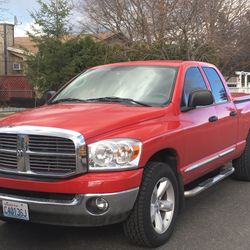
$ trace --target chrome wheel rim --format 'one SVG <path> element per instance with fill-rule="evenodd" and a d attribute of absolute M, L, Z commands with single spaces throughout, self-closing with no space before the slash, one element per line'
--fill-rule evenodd
<path fill-rule="evenodd" d="M 151 207 L 150 209 L 151 221 L 154 229 L 157 233 L 162 234 L 167 231 L 172 221 L 174 213 L 175 207 L 175 195 L 173 186 L 171 182 L 168 178 L 164 177 L 158 181 L 153 190 L 153 192 L 151 198 Z"/>

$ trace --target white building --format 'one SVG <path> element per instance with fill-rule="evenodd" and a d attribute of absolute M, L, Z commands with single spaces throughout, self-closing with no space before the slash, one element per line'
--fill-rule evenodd
<path fill-rule="evenodd" d="M 241 92 L 250 93 L 250 72 L 238 71 L 235 72 L 236 76 L 237 77 L 233 77 L 228 81 L 228 85 L 230 89 L 234 92 Z"/>

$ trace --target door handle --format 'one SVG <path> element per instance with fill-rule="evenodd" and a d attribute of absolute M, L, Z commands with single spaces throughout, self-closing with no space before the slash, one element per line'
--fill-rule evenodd
<path fill-rule="evenodd" d="M 237 111 L 233 110 L 234 111 L 231 111 L 229 115 L 232 116 L 232 117 L 237 115 Z"/>
<path fill-rule="evenodd" d="M 218 118 L 217 116 L 213 116 L 209 117 L 208 121 L 209 119 L 209 122 L 215 122 L 219 119 Z"/>

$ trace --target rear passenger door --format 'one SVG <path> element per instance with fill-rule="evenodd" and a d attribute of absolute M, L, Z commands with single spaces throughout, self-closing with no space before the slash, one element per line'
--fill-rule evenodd
<path fill-rule="evenodd" d="M 227 154 L 231 154 L 235 150 L 235 146 L 237 139 L 237 111 L 234 104 L 230 99 L 225 89 L 222 76 L 220 76 L 215 68 L 211 67 L 202 67 L 202 68 L 211 87 L 211 90 L 214 97 L 215 103 L 215 107 L 218 119 L 216 122 L 216 126 L 220 133 L 220 140 L 216 143 L 219 143 L 219 147 Z"/>

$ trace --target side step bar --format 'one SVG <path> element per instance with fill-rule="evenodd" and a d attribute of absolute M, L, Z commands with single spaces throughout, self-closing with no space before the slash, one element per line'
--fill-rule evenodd
<path fill-rule="evenodd" d="M 223 169 L 222 170 L 218 175 L 217 175 L 212 178 L 210 178 L 202 182 L 196 187 L 190 190 L 188 190 L 184 192 L 184 196 L 187 198 L 193 197 L 197 195 L 202 192 L 211 187 L 222 180 L 231 175 L 236 170 L 232 167 L 228 167 Z"/>

